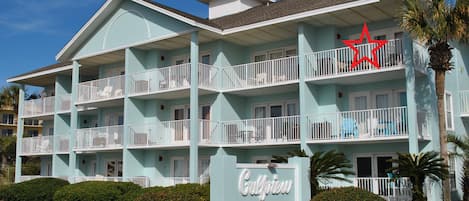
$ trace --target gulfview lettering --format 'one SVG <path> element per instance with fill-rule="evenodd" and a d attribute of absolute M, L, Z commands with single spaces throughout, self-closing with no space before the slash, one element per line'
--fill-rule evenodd
<path fill-rule="evenodd" d="M 258 196 L 260 201 L 264 201 L 267 195 L 271 194 L 272 195 L 288 194 L 291 190 L 294 181 L 290 180 L 280 181 L 277 174 L 273 174 L 272 179 L 271 179 L 266 175 L 259 175 L 255 181 L 251 181 L 251 172 L 247 169 L 243 169 L 239 177 L 238 184 L 238 189 L 241 195 L 245 196 L 249 195 L 254 196 Z"/>

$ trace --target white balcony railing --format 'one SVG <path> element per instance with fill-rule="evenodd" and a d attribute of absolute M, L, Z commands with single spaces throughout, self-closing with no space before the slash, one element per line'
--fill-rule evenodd
<path fill-rule="evenodd" d="M 394 108 L 389 108 L 351 111 L 316 115 L 307 117 L 310 140 L 339 140 L 362 139 L 366 139 L 394 137 L 408 136 L 408 124 L 407 107 L 396 107 Z"/>
<path fill-rule="evenodd" d="M 53 144 L 54 136 L 50 135 L 51 136 L 43 136 L 33 137 L 23 138 L 22 141 L 22 153 L 23 155 L 46 154 L 51 154 L 53 150 Z"/>
<path fill-rule="evenodd" d="M 190 120 L 186 119 L 187 120 L 182 120 L 164 121 L 158 124 L 154 124 L 140 125 L 130 126 L 129 138 L 129 146 L 133 146 L 137 147 L 142 146 L 154 146 L 177 145 L 189 145 L 189 140 Z"/>
<path fill-rule="evenodd" d="M 465 91 L 460 91 L 460 107 L 461 115 L 465 116 L 469 116 L 469 90 Z"/>
<path fill-rule="evenodd" d="M 282 84 L 297 81 L 299 76 L 298 73 L 298 59 L 297 55 L 292 57 L 288 57 L 277 59 L 258 62 L 250 63 L 227 67 L 223 68 L 223 89 L 237 89 L 258 87 L 262 87 L 271 85 Z"/>
<path fill-rule="evenodd" d="M 200 87 L 213 90 L 217 90 L 219 87 L 219 85 L 217 81 L 218 73 L 218 68 L 211 65 L 199 63 L 198 69 L 199 71 L 199 79 L 198 77 L 199 87 Z"/>
<path fill-rule="evenodd" d="M 264 118 L 243 120 L 227 121 L 221 123 L 221 128 L 223 132 L 220 140 L 220 144 L 259 144 L 282 143 L 295 143 L 300 141 L 300 121 L 299 116 L 285 116 L 283 117 Z"/>
<path fill-rule="evenodd" d="M 124 74 L 119 76 L 111 77 L 90 81 L 79 83 L 78 88 L 78 103 L 83 103 L 95 101 L 104 100 L 122 97 L 125 93 L 125 78 Z"/>
<path fill-rule="evenodd" d="M 351 48 L 347 47 L 321 51 L 319 51 L 305 56 L 306 68 L 306 79 L 314 79 L 324 77 L 328 77 L 348 74 L 360 72 L 368 72 L 376 71 L 376 68 L 368 62 L 362 62 L 352 69 L 351 66 L 355 53 Z M 387 44 L 380 48 L 376 53 L 377 60 L 380 65 L 380 69 L 387 69 L 396 67 L 402 65 L 403 61 L 403 50 L 402 41 L 398 39 L 393 40 L 389 40 Z M 372 59 L 372 49 L 376 47 L 376 44 L 364 44 L 355 46 L 361 54 L 359 57 L 366 56 Z"/>
<path fill-rule="evenodd" d="M 408 201 L 412 200 L 412 185 L 409 178 L 401 178 L 397 179 L 374 177 L 372 178 L 355 178 L 353 182 L 354 182 L 354 186 L 368 191 L 373 193 L 387 198 L 391 200 L 408 200 Z"/>
<path fill-rule="evenodd" d="M 55 135 L 54 137 L 54 141 L 56 145 L 55 144 L 56 150 L 54 151 L 61 153 L 69 153 L 70 141 L 70 137 L 67 133 L 67 135 Z"/>
<path fill-rule="evenodd" d="M 29 100 L 25 101 L 24 104 L 23 116 L 26 117 L 36 116 L 54 114 L 55 98 L 54 96 L 51 97 L 45 97 L 37 99 Z"/>
<path fill-rule="evenodd" d="M 190 183 L 190 178 L 188 177 L 167 177 L 168 182 L 169 180 L 169 185 L 173 186 L 174 185 L 182 184 L 186 184 Z"/>
<path fill-rule="evenodd" d="M 65 95 L 58 97 L 60 98 L 58 103 L 59 103 L 58 107 L 58 111 L 61 112 L 69 112 L 71 109 L 71 95 L 69 94 Z"/>
<path fill-rule="evenodd" d="M 130 94 L 146 94 L 169 90 L 173 90 L 191 86 L 190 85 L 190 63 L 185 63 L 187 64 L 183 64 L 150 70 L 134 74 L 131 77 L 131 81 Z"/>
<path fill-rule="evenodd" d="M 110 126 L 93 128 L 79 129 L 76 130 L 76 142 L 75 149 L 103 149 L 122 148 L 122 141 L 124 129 L 122 125 L 117 126 Z"/>
<path fill-rule="evenodd" d="M 190 88 L 191 78 L 191 64 L 189 63 L 183 64 L 149 70 L 142 72 L 136 73 L 131 76 L 131 81 L 130 94 L 149 94 L 158 92 L 174 90 L 186 88 Z M 217 78 L 218 68 L 214 67 L 210 65 L 204 64 L 199 63 L 199 86 L 205 88 L 214 90 L 218 88 L 217 83 Z"/>

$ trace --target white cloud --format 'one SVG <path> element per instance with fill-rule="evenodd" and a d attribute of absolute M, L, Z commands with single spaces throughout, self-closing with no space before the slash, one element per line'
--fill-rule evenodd
<path fill-rule="evenodd" d="M 70 9 L 88 6 L 97 2 L 94 0 L 43 0 L 39 1 L 31 0 L 17 0 L 13 1 L 9 1 L 7 6 L 0 5 L 0 7 L 9 8 L 0 13 L 0 29 L 2 27 L 14 32 L 33 32 L 49 34 L 60 33 L 59 24 L 60 26 L 61 19 L 54 14 L 61 12 L 68 12 L 65 10 Z"/>

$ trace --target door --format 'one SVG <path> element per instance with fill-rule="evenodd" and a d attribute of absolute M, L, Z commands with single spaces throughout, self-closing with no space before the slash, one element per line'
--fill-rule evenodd
<path fill-rule="evenodd" d="M 209 173 L 210 159 L 207 157 L 201 157 L 199 158 L 198 169 L 201 183 L 205 183 L 208 182 L 209 178 Z"/>
<path fill-rule="evenodd" d="M 281 104 L 278 104 L 274 105 L 269 105 L 269 111 L 271 119 L 271 121 L 268 121 L 266 125 L 267 125 L 267 140 L 275 139 L 282 139 L 283 127 L 285 123 L 283 118 L 275 118 L 278 117 L 282 117 L 283 115 L 283 105 Z"/>
<path fill-rule="evenodd" d="M 173 109 L 173 120 L 175 121 L 170 122 L 168 126 L 173 136 L 172 138 L 174 142 L 183 142 L 188 140 L 189 138 L 189 133 L 188 135 L 189 127 L 189 123 L 188 118 L 189 120 L 190 110 L 188 106 L 178 106 Z"/>
<path fill-rule="evenodd" d="M 106 162 L 106 177 L 122 177 L 122 160 L 109 160 L 107 161 Z"/>
<path fill-rule="evenodd" d="M 200 116 L 201 114 L 200 119 L 202 119 L 200 127 L 200 134 L 202 141 L 208 141 L 210 138 L 211 125 L 210 124 L 210 113 L 211 109 L 210 105 L 204 105 L 206 106 L 201 106 L 200 112 L 201 110 Z"/>
<path fill-rule="evenodd" d="M 175 157 L 171 159 L 171 171 L 172 183 L 170 184 L 177 184 L 186 183 L 188 182 L 189 172 L 189 164 L 187 159 L 183 157 Z"/>
<path fill-rule="evenodd" d="M 370 133 L 368 128 L 369 124 L 369 117 L 370 119 L 369 113 L 365 110 L 369 109 L 370 102 L 370 98 L 369 93 L 355 93 L 351 95 L 350 101 L 351 105 L 350 106 L 351 110 L 356 112 L 343 113 L 341 121 L 341 133 L 343 137 L 359 137 L 359 135 L 369 135 Z"/>

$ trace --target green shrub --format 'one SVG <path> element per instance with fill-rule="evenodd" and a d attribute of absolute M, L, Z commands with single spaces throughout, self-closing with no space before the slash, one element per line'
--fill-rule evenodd
<path fill-rule="evenodd" d="M 0 188 L 0 200 L 7 201 L 52 201 L 55 192 L 59 189 L 69 184 L 68 181 L 63 180 L 54 178 L 39 178 L 19 183 L 10 185 L 4 188 Z"/>
<path fill-rule="evenodd" d="M 314 198 L 310 201 L 386 201 L 383 198 L 370 192 L 358 188 L 350 187 L 346 187 L 344 188 L 336 188 L 329 190 L 323 191 L 313 197 Z"/>
<path fill-rule="evenodd" d="M 136 191 L 142 188 L 134 183 L 126 182 L 114 182 L 94 181 L 90 181 L 69 185 L 64 187 L 55 193 L 53 197 L 55 201 L 116 201 L 122 198 L 127 192 Z"/>
<path fill-rule="evenodd" d="M 147 192 L 152 192 L 163 191 L 167 188 L 163 187 L 161 187 L 155 186 L 157 187 L 143 188 L 127 192 L 126 194 L 119 199 L 119 201 L 133 201 L 138 197 Z"/>
<path fill-rule="evenodd" d="M 173 187 L 168 187 L 163 189 L 157 188 L 145 192 L 141 195 L 136 198 L 135 201 L 163 201 L 161 200 L 170 201 L 210 201 L 210 185 L 188 184 L 180 184 L 182 185 L 177 185 Z"/>

